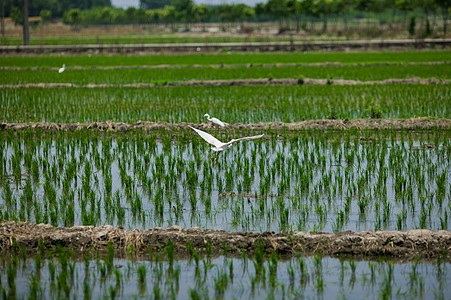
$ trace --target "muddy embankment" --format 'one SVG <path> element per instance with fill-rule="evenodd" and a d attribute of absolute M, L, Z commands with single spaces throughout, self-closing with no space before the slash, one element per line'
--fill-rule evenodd
<path fill-rule="evenodd" d="M 333 51 L 379 51 L 383 49 L 397 50 L 416 49 L 447 49 L 451 43 L 451 39 L 397 39 L 387 40 L 375 39 L 373 40 L 331 41 L 290 41 L 260 42 L 239 42 L 217 43 L 183 43 L 161 44 L 101 44 L 79 45 L 47 45 L 25 46 L 18 45 L 10 46 L 0 46 L 0 53 L 3 55 L 18 55 L 65 54 L 96 53 L 119 54 L 123 55 L 132 54 L 143 54 L 154 53 L 161 54 L 184 53 L 222 53 L 230 51 L 239 52 L 274 52 Z"/>
<path fill-rule="evenodd" d="M 313 120 L 289 123 L 279 122 L 263 122 L 252 124 L 243 124 L 241 123 L 229 124 L 225 128 L 220 128 L 210 123 L 195 124 L 191 123 L 175 123 L 139 121 L 135 123 L 111 122 L 113 121 L 82 123 L 53 123 L 49 122 L 31 123 L 0 123 L 0 129 L 18 131 L 29 129 L 37 129 L 55 131 L 94 130 L 120 132 L 124 132 L 132 130 L 143 130 L 149 132 L 163 130 L 173 131 L 188 130 L 188 125 L 192 125 L 200 129 L 215 129 L 220 131 L 241 130 L 266 131 L 264 130 L 282 131 L 317 130 L 335 130 L 358 129 L 371 129 L 376 130 L 387 129 L 396 130 L 435 129 L 447 129 L 451 128 L 451 119 L 433 119 L 427 118 L 395 119 L 366 119 L 344 120 Z"/>
<path fill-rule="evenodd" d="M 422 258 L 434 258 L 440 255 L 445 259 L 449 261 L 451 246 L 451 231 L 418 230 L 400 231 L 376 231 L 329 233 L 290 232 L 277 234 L 273 232 L 256 233 L 246 232 L 231 232 L 212 230 L 201 230 L 197 228 L 186 229 L 176 226 L 168 228 L 153 228 L 145 231 L 139 230 L 127 231 L 121 228 L 114 228 L 108 225 L 96 227 L 92 226 L 79 226 L 64 228 L 57 228 L 47 224 L 37 224 L 22 222 L 7 221 L 0 223 L 0 252 L 23 249 L 30 253 L 46 250 L 54 250 L 59 246 L 73 250 L 77 255 L 91 251 L 106 252 L 109 241 L 113 243 L 116 255 L 122 255 L 129 254 L 132 248 L 135 255 L 148 253 L 150 248 L 154 251 L 163 251 L 168 243 L 172 241 L 174 245 L 174 250 L 177 255 L 182 257 L 187 255 L 190 248 L 201 254 L 205 254 L 207 250 L 211 245 L 211 255 L 217 255 L 222 254 L 226 248 L 229 255 L 240 255 L 244 251 L 253 256 L 256 247 L 263 247 L 266 254 L 276 251 L 282 256 L 289 257 L 297 254 L 304 255 L 313 255 L 319 253 L 328 256 L 379 257 L 390 257 L 404 259 L 414 259 L 420 254 Z"/>
<path fill-rule="evenodd" d="M 277 78 L 240 79 L 224 80 L 197 80 L 179 81 L 156 83 L 117 84 L 83 84 L 61 83 L 34 83 L 7 85 L 0 85 L 0 89 L 19 88 L 141 88 L 164 87 L 200 86 L 256 86 L 307 85 L 373 85 L 396 84 L 421 84 L 425 85 L 434 84 L 450 84 L 451 80 L 443 80 L 434 78 L 424 79 L 416 77 L 404 79 L 388 79 L 376 81 L 362 81 L 356 80 L 334 79 L 288 78 Z"/>
<path fill-rule="evenodd" d="M 146 65 L 124 66 L 78 66 L 66 67 L 66 71 L 75 70 L 120 70 L 143 69 L 217 69 L 222 68 L 226 69 L 239 68 L 260 68 L 295 67 L 364 67 L 387 66 L 413 66 L 436 65 L 447 65 L 451 64 L 450 62 L 444 62 L 439 61 L 435 62 L 402 62 L 398 63 L 394 62 L 366 63 L 347 63 L 333 62 L 311 63 L 287 63 L 265 64 L 229 64 L 207 65 Z M 11 71 L 58 71 L 61 67 L 21 67 L 1 66 L 0 70 Z"/>

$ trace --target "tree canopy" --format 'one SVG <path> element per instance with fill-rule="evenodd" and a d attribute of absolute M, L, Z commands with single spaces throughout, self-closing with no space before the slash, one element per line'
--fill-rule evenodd
<path fill-rule="evenodd" d="M 51 11 L 51 16 L 56 17 L 62 17 L 65 11 L 69 11 L 70 9 L 77 8 L 81 10 L 85 10 L 100 6 L 102 7 L 106 6 L 111 7 L 111 0 L 31 0 L 28 1 L 29 9 L 29 16 L 38 16 L 43 9 Z M 6 17 L 10 13 L 13 8 L 17 8 L 22 9 L 22 0 L 1 0 L 4 1 Z"/>
<path fill-rule="evenodd" d="M 53 17 L 63 17 L 63 22 L 71 24 L 75 27 L 81 24 L 116 24 L 194 22 L 229 22 L 275 20 L 283 21 L 296 20 L 299 30 L 299 20 L 306 17 L 323 21 L 325 31 L 327 27 L 327 22 L 330 17 L 343 17 L 345 24 L 350 13 L 361 17 L 390 11 L 393 17 L 398 10 L 407 20 L 407 14 L 416 10 L 424 13 L 426 16 L 431 13 L 441 13 L 444 23 L 444 33 L 447 29 L 447 22 L 451 5 L 451 0 L 267 0 L 252 7 L 243 4 L 201 5 L 195 4 L 193 0 L 141 0 L 140 8 L 130 7 L 126 9 L 112 7 L 111 0 L 34 0 L 29 2 L 29 16 L 36 16 L 40 15 L 47 20 Z M 10 16 L 17 25 L 21 23 L 21 10 L 22 0 L 4 0 L 6 16 Z"/>

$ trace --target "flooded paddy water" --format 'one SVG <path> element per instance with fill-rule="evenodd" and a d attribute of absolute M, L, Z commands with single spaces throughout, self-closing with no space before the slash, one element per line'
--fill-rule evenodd
<path fill-rule="evenodd" d="M 391 297 L 400 298 L 446 299 L 451 291 L 448 274 L 451 269 L 451 264 L 442 262 L 432 264 L 415 262 L 403 263 L 388 261 L 363 261 L 316 256 L 312 257 L 297 257 L 286 260 L 279 260 L 275 257 L 261 262 L 256 259 L 226 257 L 203 258 L 195 257 L 190 259 L 167 261 L 157 257 L 147 260 L 119 259 L 101 259 L 93 257 L 86 257 L 80 260 L 71 260 L 69 254 L 63 253 L 49 259 L 42 259 L 38 256 L 24 260 L 20 257 L 0 265 L 0 274 L 4 299 L 15 294 L 17 299 L 30 297 L 43 298 L 89 298 L 188 299 L 279 299 L 320 298 L 378 299 Z"/>
<path fill-rule="evenodd" d="M 157 135 L 100 136 L 84 131 L 85 137 L 29 138 L 24 135 L 15 139 L 4 138 L 0 146 L 2 183 L 1 218 L 49 223 L 55 226 L 90 225 L 105 225 L 122 226 L 128 230 L 177 225 L 187 228 L 220 229 L 228 231 L 283 232 L 294 230 L 332 232 L 374 230 L 402 230 L 422 228 L 447 230 L 450 212 L 450 140 L 446 132 L 397 138 L 395 133 L 381 133 L 362 135 L 322 134 L 304 134 L 288 137 L 273 135 L 259 141 L 240 143 L 221 153 L 213 153 L 199 136 L 188 135 L 174 141 L 167 136 L 157 140 Z"/>
<path fill-rule="evenodd" d="M 190 228 L 261 233 L 262 237 L 279 233 L 288 237 L 297 231 L 338 233 L 346 231 L 430 229 L 447 231 L 451 206 L 450 129 L 416 131 L 372 130 L 327 131 L 308 130 L 295 133 L 245 130 L 242 135 L 266 133 L 262 140 L 240 143 L 221 153 L 213 153 L 200 137 L 188 130 L 148 133 L 140 130 L 123 133 L 110 133 L 86 130 L 72 132 L 20 131 L 3 132 L 0 140 L 1 176 L 2 180 L 1 219 L 53 224 L 58 227 L 85 225 L 110 225 L 128 230 L 176 226 Z M 280 250 L 255 246 L 251 252 L 227 253 L 227 246 L 221 252 L 189 247 L 189 240 L 183 247 L 185 255 L 178 253 L 177 246 L 166 241 L 143 254 L 134 253 L 135 246 L 120 250 L 108 245 L 108 251 L 91 250 L 86 253 L 58 244 L 49 250 L 42 241 L 26 246 L 24 240 L 5 237 L 2 247 L 9 250 L 2 253 L 0 276 L 3 297 L 35 295 L 50 298 L 70 297 L 175 298 L 327 298 L 331 297 L 362 298 L 383 298 L 387 296 L 411 298 L 445 298 L 449 292 L 449 237 L 442 249 L 427 261 L 421 258 L 421 251 L 414 255 L 410 251 L 404 262 L 379 254 L 364 262 L 350 256 L 328 257 L 314 251 L 308 256 L 300 250 L 282 258 Z M 211 130 L 221 140 L 230 140 L 236 133 Z"/>

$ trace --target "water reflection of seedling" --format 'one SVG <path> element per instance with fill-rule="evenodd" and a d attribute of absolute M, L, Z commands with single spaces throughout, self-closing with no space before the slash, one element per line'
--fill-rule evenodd
<path fill-rule="evenodd" d="M 393 288 L 392 286 L 393 274 L 393 264 L 389 263 L 386 271 L 382 269 L 383 276 L 383 280 L 380 293 L 380 297 L 384 299 L 389 299 L 391 296 Z"/>
<path fill-rule="evenodd" d="M 11 263 L 10 262 L 7 266 L 6 270 L 7 276 L 7 281 L 9 289 L 8 297 L 16 298 L 16 285 L 15 281 L 16 275 L 16 268 L 15 264 Z"/>
<path fill-rule="evenodd" d="M 322 260 L 323 258 L 320 252 L 318 254 L 314 256 L 313 260 L 315 271 L 315 275 L 316 281 L 315 285 L 317 293 L 321 294 L 324 290 L 324 284 L 323 269 L 323 265 Z"/>
<path fill-rule="evenodd" d="M 274 288 L 277 282 L 277 275 L 278 259 L 277 252 L 272 252 L 270 258 L 268 265 L 269 281 L 270 285 Z"/>
<path fill-rule="evenodd" d="M 166 246 L 166 255 L 168 260 L 170 264 L 170 266 L 172 266 L 174 261 L 174 245 L 173 241 L 169 241 Z"/>
<path fill-rule="evenodd" d="M 137 279 L 141 294 L 144 293 L 146 285 L 145 284 L 147 270 L 145 265 L 141 265 L 137 267 Z"/>
<path fill-rule="evenodd" d="M 221 271 L 218 267 L 217 272 L 217 277 L 214 278 L 215 293 L 217 297 L 223 295 L 225 292 L 229 283 L 229 278 L 227 275 L 226 271 L 222 270 Z"/>
<path fill-rule="evenodd" d="M 262 241 L 258 240 L 255 245 L 254 256 L 255 254 L 254 268 L 255 266 L 256 278 L 257 282 L 259 281 L 262 276 L 264 276 L 264 267 L 263 263 L 264 253 L 264 244 Z"/>

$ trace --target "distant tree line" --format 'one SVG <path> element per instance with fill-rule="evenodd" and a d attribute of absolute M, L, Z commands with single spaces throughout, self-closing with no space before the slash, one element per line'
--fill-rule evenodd
<path fill-rule="evenodd" d="M 42 10 L 49 11 L 51 16 L 57 18 L 63 16 L 64 12 L 74 8 L 77 8 L 81 10 L 88 10 L 94 7 L 111 7 L 111 0 L 28 0 L 29 16 L 39 16 Z M 10 17 L 12 13 L 20 12 L 22 8 L 22 0 L 1 0 L 4 4 L 5 16 Z"/>
<path fill-rule="evenodd" d="M 171 23 L 212 22 L 269 21 L 279 21 L 282 28 L 283 24 L 295 24 L 296 30 L 300 30 L 307 20 L 321 20 L 323 24 L 323 31 L 327 30 L 329 18 L 341 18 L 346 27 L 351 16 L 375 16 L 383 14 L 392 16 L 393 20 L 397 17 L 401 16 L 405 18 L 405 22 L 408 23 L 408 14 L 414 11 L 423 13 L 426 29 L 429 25 L 428 16 L 432 14 L 436 15 L 440 13 L 443 19 L 443 29 L 446 34 L 451 4 L 451 0 L 269 0 L 265 3 L 259 3 L 254 7 L 250 7 L 244 4 L 208 6 L 204 5 L 197 5 L 191 0 L 141 0 L 141 8 L 130 7 L 125 9 L 111 7 L 111 0 L 32 0 L 30 4 L 30 16 L 39 15 L 47 18 L 54 17 L 62 17 L 64 23 L 75 26 L 94 24 Z M 6 0 L 5 9 L 12 17 L 16 14 L 20 14 L 20 8 L 21 0 Z M 410 27 L 415 28 L 415 18 L 410 18 Z"/>

